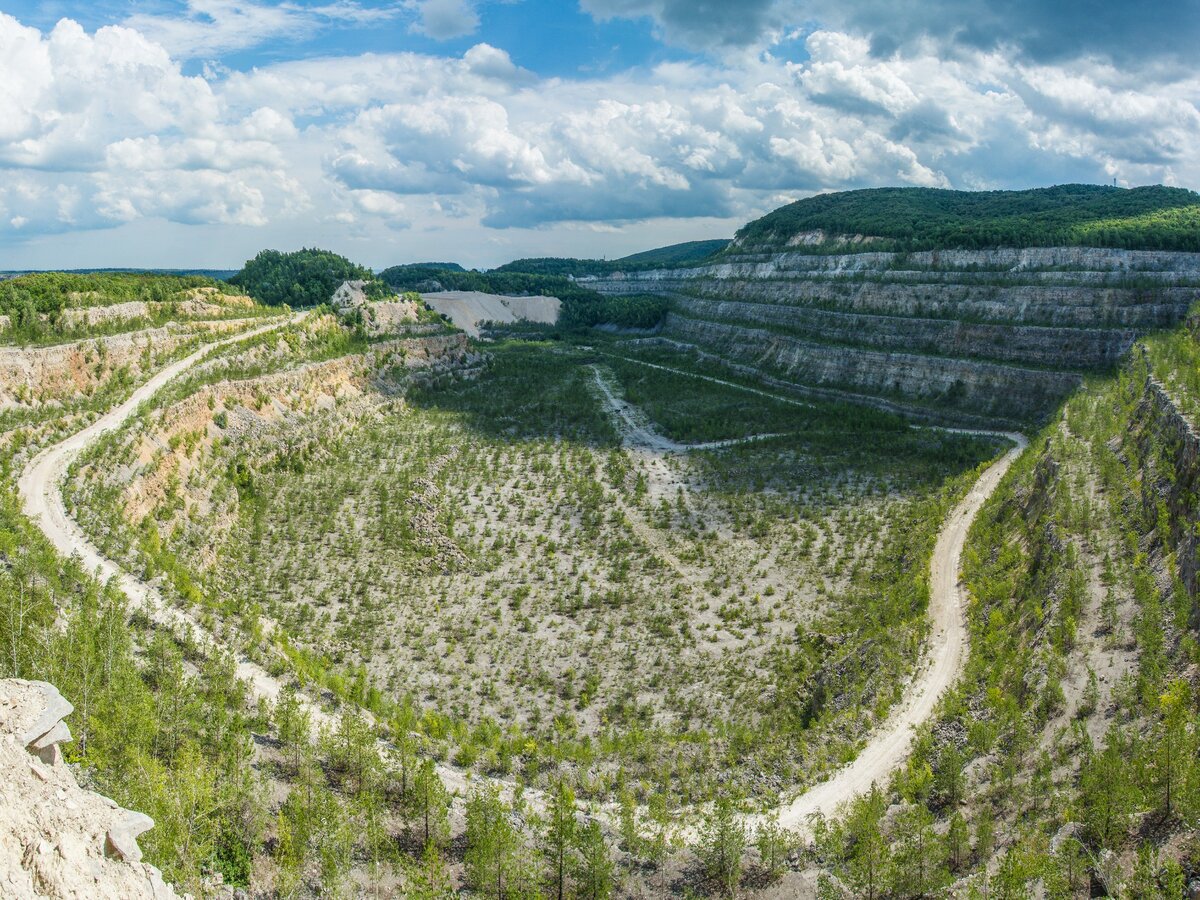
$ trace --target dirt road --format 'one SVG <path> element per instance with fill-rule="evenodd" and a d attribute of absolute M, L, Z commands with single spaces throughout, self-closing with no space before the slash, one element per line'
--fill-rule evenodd
<path fill-rule="evenodd" d="M 290 320 L 274 320 L 268 324 L 208 343 L 190 355 L 164 368 L 135 390 L 129 398 L 103 415 L 92 424 L 63 441 L 45 449 L 30 461 L 18 480 L 18 491 L 25 512 L 38 526 L 57 550 L 66 557 L 77 556 L 87 571 L 95 573 L 102 582 L 113 579 L 135 608 L 147 608 L 154 620 L 183 634 L 189 633 L 204 646 L 212 639 L 184 613 L 160 603 L 157 591 L 142 581 L 125 572 L 101 554 L 67 513 L 61 488 L 68 468 L 81 451 L 105 433 L 119 427 L 135 413 L 140 405 L 170 381 L 192 368 L 210 351 L 278 328 Z"/>
<path fill-rule="evenodd" d="M 1028 442 L 1016 432 L 962 432 L 1007 438 L 1016 445 L 986 471 L 942 527 L 932 558 L 930 607 L 931 631 L 917 674 L 905 698 L 869 740 L 854 762 L 778 810 L 783 825 L 803 830 L 808 817 L 817 810 L 829 816 L 846 801 L 880 783 L 907 758 L 914 727 L 929 717 L 939 697 L 957 678 L 965 661 L 967 634 L 958 574 L 961 552 L 973 518 Z M 160 371 L 123 402 L 85 429 L 35 456 L 20 477 L 18 487 L 24 510 L 62 554 L 77 557 L 102 580 L 114 580 L 135 608 L 143 609 L 153 621 L 178 633 L 189 633 L 203 646 L 213 646 L 213 638 L 185 611 L 166 605 L 154 587 L 126 572 L 100 553 L 66 511 L 60 485 L 71 463 L 83 449 L 106 432 L 119 427 L 135 413 L 139 405 L 167 383 L 195 365 L 210 350 L 281 326 L 275 322 L 213 343 Z M 597 383 L 637 445 L 660 452 L 677 452 L 737 442 L 682 446 L 648 429 L 622 401 L 618 400 L 597 373 Z M 252 696 L 276 700 L 283 684 L 256 664 L 242 658 L 237 664 L 237 675 L 248 683 Z M 442 765 L 438 771 L 451 790 L 464 791 L 469 781 L 460 771 Z M 315 724 L 330 724 L 333 718 L 314 704 L 306 703 Z M 758 394 L 765 392 L 708 377 L 712 381 Z"/>
<path fill-rule="evenodd" d="M 957 680 L 966 661 L 967 635 L 964 597 L 959 582 L 961 554 L 969 529 L 978 511 L 1028 444 L 1025 436 L 1014 432 L 988 432 L 945 429 L 952 432 L 1005 437 L 1015 446 L 985 470 L 967 496 L 955 508 L 940 531 L 931 560 L 930 631 L 916 675 L 903 700 L 876 731 L 854 761 L 780 809 L 779 818 L 783 826 L 805 831 L 808 818 L 817 811 L 828 817 L 842 804 L 870 790 L 874 782 L 885 788 L 888 776 L 908 758 L 914 729 L 930 717 L 939 698 Z"/>
<path fill-rule="evenodd" d="M 158 372 L 123 402 L 83 430 L 38 454 L 30 461 L 18 481 L 18 491 L 26 514 L 34 521 L 58 551 L 65 556 L 79 558 L 84 568 L 103 582 L 112 581 L 128 598 L 131 608 L 143 611 L 154 624 L 180 636 L 188 636 L 205 650 L 221 649 L 214 638 L 189 612 L 167 604 L 155 587 L 127 572 L 100 552 L 66 511 L 61 485 L 69 468 L 79 453 L 103 434 L 119 427 L 137 412 L 138 407 L 170 381 L 192 368 L 212 349 L 231 344 L 299 320 L 306 312 L 285 321 L 277 321 L 206 345 L 198 351 Z M 250 696 L 276 702 L 285 684 L 249 659 L 239 658 L 234 673 L 248 685 Z M 314 728 L 336 726 L 337 719 L 303 695 L 299 698 Z M 449 789 L 465 794 L 468 780 L 462 771 L 439 765 L 438 772 Z M 380 740 L 380 753 L 387 754 L 391 746 Z M 370 721 L 370 712 L 363 715 Z"/>
<path fill-rule="evenodd" d="M 939 698 L 958 678 L 966 661 L 967 635 L 964 600 L 959 584 L 960 556 L 973 520 L 1006 472 L 1027 446 L 1027 439 L 1020 433 L 949 428 L 938 429 L 952 433 L 1005 438 L 1015 446 L 988 468 L 943 524 L 931 559 L 929 616 L 931 629 L 913 681 L 904 698 L 874 733 L 854 761 L 776 811 L 782 826 L 806 832 L 808 818 L 817 812 L 829 818 L 842 804 L 867 791 L 876 783 L 885 788 L 888 775 L 907 760 L 915 727 L 930 717 Z M 618 423 L 627 447 L 647 452 L 681 452 L 737 442 L 723 442 L 713 445 L 682 445 L 656 432 L 623 400 L 617 397 L 595 368 L 595 381 Z M 781 399 L 763 391 L 709 376 L 693 375 L 701 379 L 751 393 Z M 649 363 L 641 364 L 685 375 L 695 374 Z"/>

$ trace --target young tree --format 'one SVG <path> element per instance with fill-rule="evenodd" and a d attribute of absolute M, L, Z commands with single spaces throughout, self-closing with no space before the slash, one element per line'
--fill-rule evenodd
<path fill-rule="evenodd" d="M 623 787 L 618 794 L 620 831 L 622 848 L 627 852 L 634 855 L 640 855 L 642 841 L 637 822 L 636 809 L 636 801 L 632 793 L 628 789 Z"/>
<path fill-rule="evenodd" d="M 847 822 L 847 833 L 850 843 L 848 866 L 851 879 L 861 894 L 869 900 L 875 900 L 882 891 L 883 878 L 889 863 L 889 847 L 881 827 L 881 821 L 886 808 L 886 799 L 877 785 L 873 785 L 870 794 L 856 799 L 853 803 Z"/>
<path fill-rule="evenodd" d="M 933 827 L 934 821 L 932 813 L 922 804 L 913 804 L 904 809 L 896 819 L 895 831 L 899 836 L 898 846 L 893 857 L 893 892 L 900 896 L 924 896 L 945 883 L 945 848 Z"/>
<path fill-rule="evenodd" d="M 659 875 L 659 892 L 665 896 L 666 888 L 667 862 L 674 846 L 673 821 L 666 798 L 656 793 L 649 800 L 649 814 L 653 832 L 645 844 L 646 857 L 655 867 Z"/>
<path fill-rule="evenodd" d="M 449 814 L 451 797 L 436 769 L 434 762 L 430 759 L 424 759 L 420 765 L 413 780 L 411 795 L 411 805 L 416 818 L 422 830 L 424 844 L 442 846 L 449 835 Z"/>
<path fill-rule="evenodd" d="M 1128 762 L 1128 743 L 1119 727 L 1113 726 L 1106 737 L 1106 746 L 1101 752 L 1093 754 L 1080 769 L 1080 797 L 1084 821 L 1090 834 L 1100 844 L 1111 849 L 1119 846 L 1128 830 L 1129 818 L 1138 800 L 1138 791 L 1132 779 Z"/>
<path fill-rule="evenodd" d="M 404 896 L 413 900 L 452 900 L 456 896 L 445 860 L 438 848 L 433 842 L 427 842 L 420 863 L 412 866 L 407 875 Z"/>
<path fill-rule="evenodd" d="M 946 838 L 946 845 L 949 863 L 952 871 L 958 872 L 966 862 L 970 848 L 970 838 L 968 825 L 960 812 L 955 811 L 949 822 Z"/>
<path fill-rule="evenodd" d="M 380 761 L 374 736 L 368 723 L 355 709 L 347 707 L 340 715 L 335 732 L 322 734 L 321 747 L 330 768 L 346 783 L 352 784 L 352 791 L 356 794 L 368 788 L 378 772 Z"/>
<path fill-rule="evenodd" d="M 615 867 L 599 823 L 593 819 L 579 831 L 577 843 L 579 861 L 576 871 L 576 895 L 584 900 L 607 900 L 612 894 L 614 887 Z"/>
<path fill-rule="evenodd" d="M 1175 815 L 1188 771 L 1194 764 L 1196 753 L 1195 735 L 1189 730 L 1190 688 L 1184 679 L 1175 679 L 1160 699 L 1161 720 L 1157 727 L 1155 778 L 1159 788 L 1163 809 L 1168 817 Z"/>
<path fill-rule="evenodd" d="M 303 749 L 311 740 L 311 720 L 308 711 L 304 709 L 293 687 L 289 685 L 284 688 L 275 707 L 274 716 L 279 740 L 282 746 L 284 757 L 293 772 L 298 772 L 303 756 Z"/>
<path fill-rule="evenodd" d="M 755 843 L 764 869 L 771 880 L 778 880 L 783 874 L 788 855 L 798 842 L 797 836 L 792 832 L 781 827 L 777 819 L 762 824 L 756 830 Z"/>
<path fill-rule="evenodd" d="M 561 777 L 551 793 L 546 825 L 545 844 L 553 881 L 554 892 L 558 900 L 563 900 L 566 889 L 567 876 L 577 835 L 577 826 L 574 791 Z"/>
<path fill-rule="evenodd" d="M 702 825 L 700 841 L 696 851 L 706 873 L 726 896 L 733 897 L 740 882 L 747 839 L 745 826 L 738 820 L 733 804 L 726 798 L 720 798 Z"/>
<path fill-rule="evenodd" d="M 510 817 L 510 808 L 501 798 L 497 786 L 486 786 L 476 790 L 468 800 L 466 808 L 466 847 L 465 861 L 469 883 L 482 894 L 494 896 L 499 900 L 505 900 L 506 887 L 513 865 L 513 859 L 518 843 L 517 835 Z"/>

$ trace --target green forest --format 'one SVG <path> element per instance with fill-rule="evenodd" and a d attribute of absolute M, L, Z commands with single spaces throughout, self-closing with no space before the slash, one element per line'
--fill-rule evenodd
<path fill-rule="evenodd" d="M 1073 184 L 1023 191 L 960 191 L 924 188 L 880 188 L 819 195 L 792 203 L 744 226 L 736 235 L 739 248 L 777 247 L 799 233 L 821 230 L 829 236 L 862 235 L 885 239 L 869 243 L 870 249 L 921 250 L 1080 245 L 1125 249 L 1200 250 L 1200 195 L 1192 191 L 1158 185 L 1128 189 L 1105 186 Z"/>
<path fill-rule="evenodd" d="M 563 329 L 574 330 L 605 324 L 625 328 L 654 328 L 666 314 L 668 302 L 665 298 L 642 294 L 616 297 L 606 296 L 582 286 L 566 276 L 498 270 L 486 272 L 439 269 L 423 266 L 396 266 L 384 270 L 380 276 L 392 289 L 402 292 L 430 288 L 429 282 L 436 281 L 443 290 L 474 291 L 504 295 L 545 295 L 559 298 L 563 303 L 558 326 Z"/>
<path fill-rule="evenodd" d="M 24 317 L 39 314 L 53 315 L 66 308 L 110 305 L 130 301 L 147 301 L 166 302 L 178 298 L 186 290 L 202 287 L 215 287 L 228 292 L 228 285 L 203 276 L 175 276 L 125 273 L 85 274 L 47 272 L 27 274 L 0 282 L 0 312 L 18 322 Z"/>
<path fill-rule="evenodd" d="M 545 275 L 604 276 L 619 271 L 638 271 L 659 268 L 696 265 L 708 259 L 726 248 L 730 242 L 724 239 L 687 242 L 654 249 L 611 260 L 547 257 L 518 259 L 498 267 L 495 272 L 520 272 Z"/>
<path fill-rule="evenodd" d="M 229 280 L 259 302 L 268 305 L 287 305 L 298 308 L 315 306 L 328 302 L 337 288 L 346 280 L 368 280 L 368 296 L 383 296 L 383 285 L 376 286 L 371 270 L 353 263 L 348 259 L 332 252 L 313 248 L 305 248 L 299 251 L 287 253 L 273 250 L 264 250 L 248 261 L 241 271 Z"/>

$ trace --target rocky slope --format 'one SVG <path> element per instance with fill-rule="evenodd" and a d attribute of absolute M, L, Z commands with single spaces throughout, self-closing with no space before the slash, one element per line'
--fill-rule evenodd
<path fill-rule="evenodd" d="M 144 376 L 160 360 L 212 335 L 228 333 L 247 326 L 245 320 L 226 320 L 210 322 L 171 323 L 159 328 L 35 348 L 21 347 L 0 347 L 0 411 L 15 405 L 31 407 L 65 402 L 82 395 L 89 396 L 118 373 L 134 380 Z"/>
<path fill-rule="evenodd" d="M 10 679 L 0 682 L 0 895 L 15 898 L 172 898 L 177 896 L 155 867 L 142 863 L 136 837 L 154 824 L 147 816 L 123 809 L 106 797 L 81 789 L 70 769 L 64 764 L 59 744 L 71 740 L 70 731 L 63 719 L 74 709 L 50 683 Z"/>
<path fill-rule="evenodd" d="M 1140 332 L 1177 323 L 1200 293 L 1200 254 L 1073 247 L 1059 248 L 832 253 L 793 248 L 763 253 L 735 245 L 717 263 L 693 268 L 624 273 L 584 280 L 588 286 L 609 294 L 653 292 L 673 297 L 673 309 L 663 324 L 663 337 L 695 346 L 778 379 L 910 403 L 927 415 L 931 406 L 950 421 L 973 421 L 979 416 L 1013 422 L 1039 421 L 1080 384 L 1082 373 L 1109 368 L 1126 353 Z"/>

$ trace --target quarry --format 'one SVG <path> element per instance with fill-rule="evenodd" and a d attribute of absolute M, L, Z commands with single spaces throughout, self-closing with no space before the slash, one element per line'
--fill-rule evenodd
<path fill-rule="evenodd" d="M 1200 253 L 1170 248 L 1153 218 L 1145 246 L 1036 245 L 1037 219 L 1027 246 L 972 247 L 940 230 L 933 250 L 920 237 L 821 227 L 802 200 L 745 226 L 731 242 L 638 255 L 637 262 L 519 260 L 491 273 L 441 268 L 433 291 L 424 266 L 372 275 L 325 250 L 262 254 L 229 283 L 122 274 L 21 276 L 0 287 L 45 310 L 0 334 L 0 413 L 5 480 L 1 541 L 0 680 L 2 883 L 13 896 L 728 896 L 763 897 L 1187 896 L 1200 885 L 1196 637 Z M 283 279 L 326 300 L 298 309 L 262 301 Z"/>

